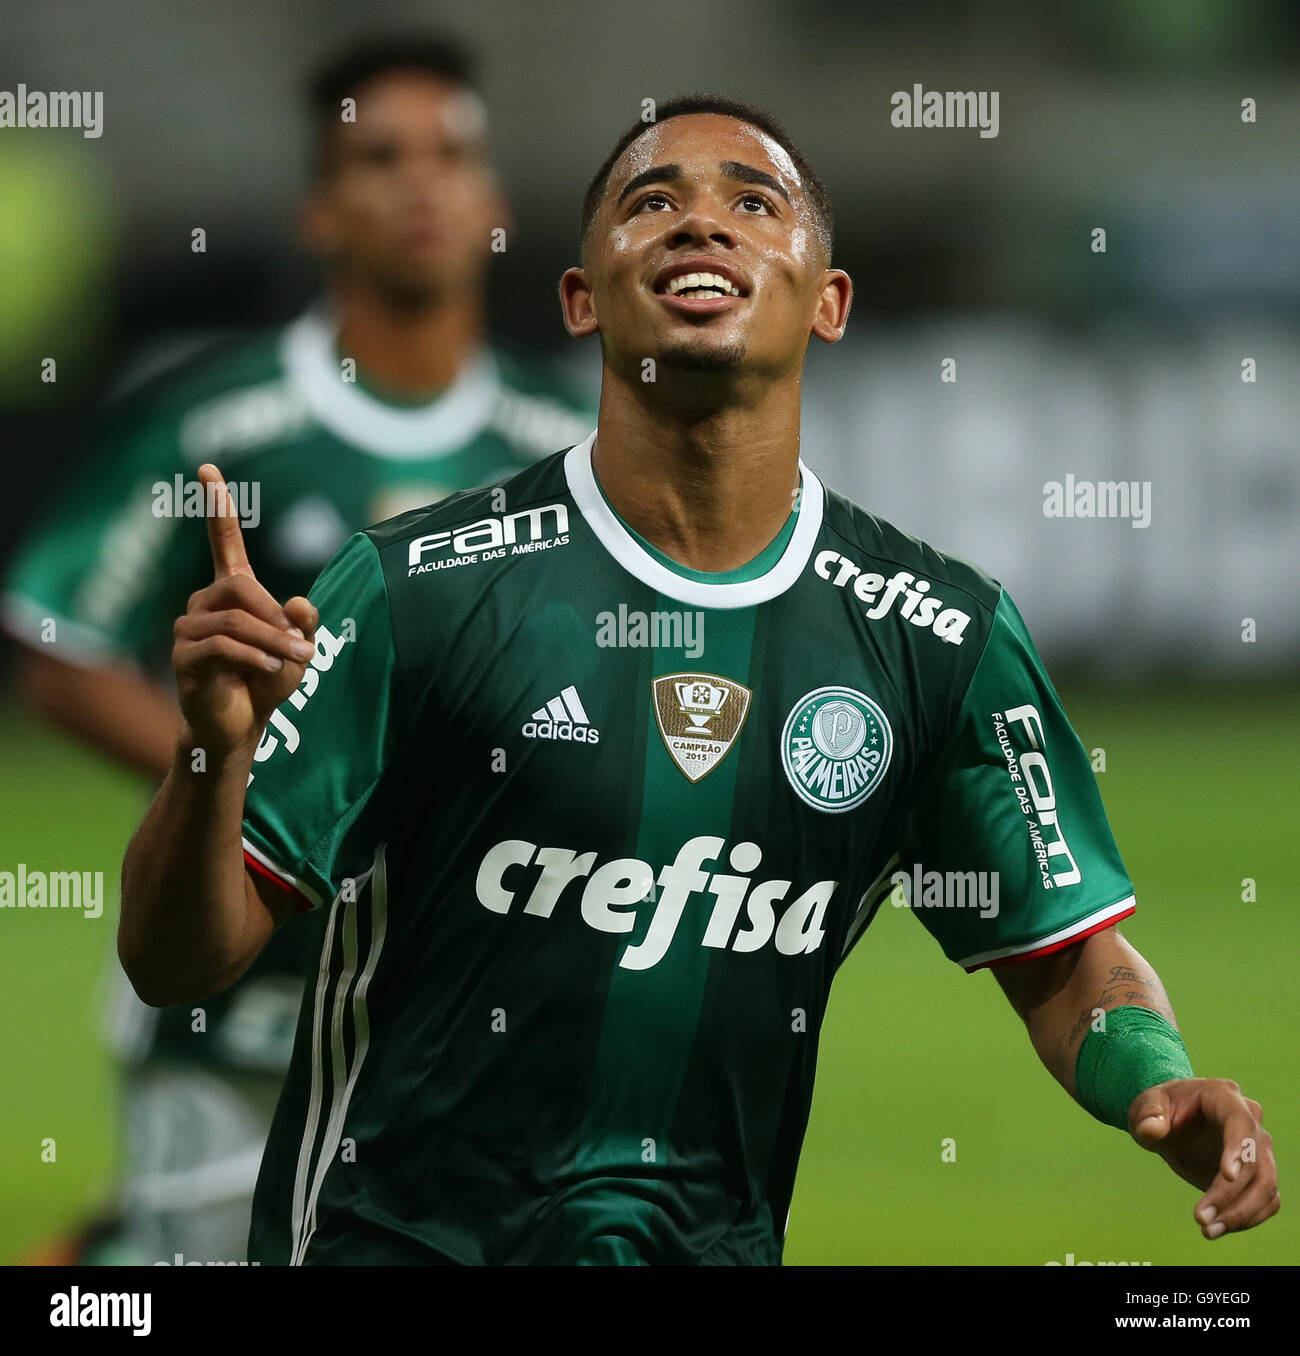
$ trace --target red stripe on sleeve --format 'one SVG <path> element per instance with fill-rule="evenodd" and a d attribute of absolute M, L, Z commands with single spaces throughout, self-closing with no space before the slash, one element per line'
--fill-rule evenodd
<path fill-rule="evenodd" d="M 299 913 L 312 912 L 312 905 L 302 893 L 258 861 L 245 849 L 243 855 L 247 867 L 285 892 L 295 897 L 297 901 L 294 912 Z"/>
<path fill-rule="evenodd" d="M 1025 962 L 1043 957 L 1075 944 L 1098 932 L 1113 926 L 1134 913 L 1136 908 L 1136 904 L 1111 918 L 1106 919 L 1083 931 L 1037 950 L 1022 954 L 983 962 L 977 965 L 966 968 L 968 973 L 973 973 L 979 969 L 997 967 Z"/>

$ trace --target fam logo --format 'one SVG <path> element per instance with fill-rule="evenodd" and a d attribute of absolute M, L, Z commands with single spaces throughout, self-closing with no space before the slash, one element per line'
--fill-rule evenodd
<path fill-rule="evenodd" d="M 781 737 L 781 759 L 792 788 L 805 802 L 817 809 L 834 813 L 850 810 L 864 801 L 877 788 L 889 765 L 894 740 L 889 722 L 880 706 L 866 695 L 848 687 L 826 686 L 806 694 L 789 712 Z"/>
<path fill-rule="evenodd" d="M 408 544 L 408 578 L 434 571 L 515 555 L 530 554 L 569 544 L 568 508 L 563 504 L 557 503 L 532 508 L 499 517 L 490 517 L 465 525 L 416 537 Z M 430 555 L 442 557 L 427 561 Z"/>
<path fill-rule="evenodd" d="M 729 679 L 712 674 L 680 673 L 655 678 L 652 685 L 653 703 L 660 734 L 671 757 L 690 782 L 698 781 L 720 763 L 730 750 L 744 723 L 752 696 L 750 689 Z"/>

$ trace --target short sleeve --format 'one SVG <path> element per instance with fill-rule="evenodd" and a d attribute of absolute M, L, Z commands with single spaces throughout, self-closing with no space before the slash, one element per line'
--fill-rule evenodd
<path fill-rule="evenodd" d="M 174 420 L 141 397 L 110 410 L 87 464 L 72 478 L 72 487 L 23 544 L 6 580 L 3 601 L 4 626 L 13 636 L 71 663 L 90 667 L 114 661 L 147 666 L 163 659 L 171 646 L 173 620 L 184 611 L 189 593 L 209 576 L 206 536 L 200 524 L 165 510 L 166 495 L 186 470 L 180 457 Z"/>
<path fill-rule="evenodd" d="M 246 795 L 243 834 L 245 855 L 250 867 L 296 890 L 312 908 L 327 904 L 339 894 L 345 879 L 359 880 L 372 866 L 381 835 L 377 825 L 393 730 L 394 651 L 386 590 L 378 553 L 369 536 L 355 534 L 326 567 L 309 594 L 319 613 L 315 653 L 298 688 L 272 715 L 255 755 Z"/>
<path fill-rule="evenodd" d="M 900 843 L 900 877 L 911 906 L 950 959 L 970 970 L 1048 954 L 1111 925 L 1135 910 L 1134 891 L 1111 833 L 1089 757 L 1071 726 L 1016 607 L 1004 589 L 997 604 L 992 629 L 957 716 L 956 725 L 910 807 Z"/>

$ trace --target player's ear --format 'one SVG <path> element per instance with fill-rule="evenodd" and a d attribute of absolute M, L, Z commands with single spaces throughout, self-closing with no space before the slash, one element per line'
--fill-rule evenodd
<path fill-rule="evenodd" d="M 847 273 L 836 269 L 826 269 L 823 274 L 817 309 L 812 326 L 812 333 L 825 342 L 834 343 L 842 337 L 846 327 L 852 298 L 852 283 Z"/>
<path fill-rule="evenodd" d="M 594 306 L 592 292 L 583 269 L 574 267 L 565 271 L 560 280 L 559 291 L 565 326 L 572 337 L 581 338 L 597 332 L 599 328 Z"/>

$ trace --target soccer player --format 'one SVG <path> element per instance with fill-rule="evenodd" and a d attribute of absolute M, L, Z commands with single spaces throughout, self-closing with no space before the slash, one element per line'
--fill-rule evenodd
<path fill-rule="evenodd" d="M 468 54 L 443 41 L 401 38 L 352 46 L 323 67 L 310 89 L 317 162 L 303 213 L 305 241 L 329 268 L 329 300 L 278 332 L 223 344 L 128 396 L 114 411 L 83 483 L 26 547 L 9 582 L 5 619 L 23 643 L 23 679 L 32 699 L 61 725 L 157 780 L 167 773 L 179 720 L 174 694 L 148 676 L 155 656 L 165 658 L 174 618 L 208 578 L 203 534 L 181 516 L 198 498 L 197 466 L 218 455 L 242 493 L 249 554 L 259 577 L 280 597 L 303 592 L 350 534 L 399 510 L 508 475 L 591 430 L 595 413 L 536 362 L 489 344 L 484 331 L 485 288 L 494 231 L 509 225 L 508 209 L 487 155 L 484 111 Z M 319 949 L 319 924 L 277 935 L 240 982 L 201 1003 L 152 1013 L 133 997 L 120 1007 L 117 1041 L 135 1061 L 127 1077 L 125 1236 L 92 1254 L 104 1259 L 237 1261 L 245 1255 L 253 1183 L 290 1049 L 306 966 Z"/>
<path fill-rule="evenodd" d="M 216 576 L 177 623 L 174 661 L 186 724 L 167 780 L 127 851 L 119 949 L 146 1002 L 195 1001 L 232 980 L 296 911 L 323 908 L 330 918 L 259 1179 L 250 1254 L 264 1263 L 778 1263 L 811 1095 L 819 1031 L 836 971 L 902 868 L 996 880 L 1000 909 L 924 908 L 920 916 L 953 962 L 994 970 L 1046 1067 L 1085 1108 L 1156 1152 L 1202 1192 L 1194 1213 L 1206 1238 L 1258 1224 L 1278 1209 L 1273 1158 L 1258 1106 L 1225 1079 L 1194 1077 L 1157 974 L 1114 927 L 1135 902 L 1085 755 L 1007 591 L 977 568 L 928 546 L 831 492 L 799 458 L 800 376 L 810 336 L 837 341 L 849 316 L 850 279 L 831 265 L 831 210 L 822 184 L 786 134 L 764 112 L 704 95 L 671 103 L 623 136 L 592 181 L 583 210 L 581 263 L 560 282 L 568 331 L 601 337 L 604 378 L 596 433 L 499 486 L 403 515 L 351 538 L 307 598 L 279 602 L 259 583 L 230 514 L 208 520 Z"/>

